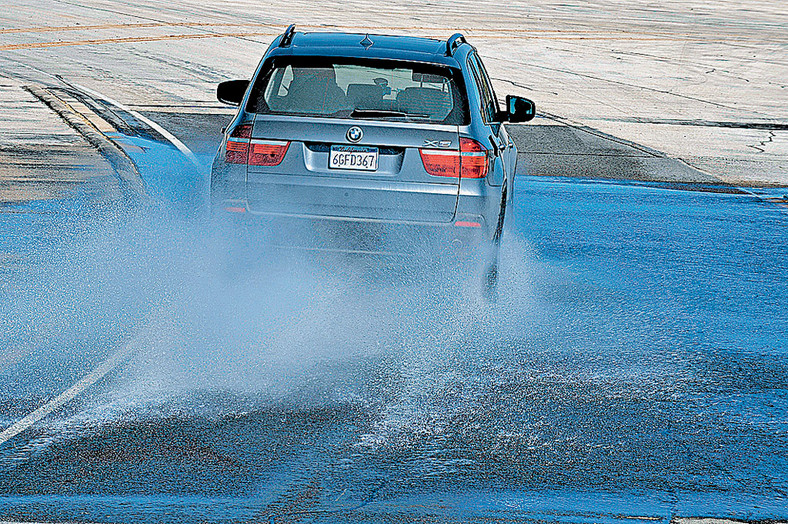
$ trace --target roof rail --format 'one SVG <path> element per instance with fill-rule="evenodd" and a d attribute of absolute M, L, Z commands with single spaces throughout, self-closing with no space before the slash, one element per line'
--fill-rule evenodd
<path fill-rule="evenodd" d="M 447 40 L 446 45 L 446 56 L 453 56 L 456 49 L 458 47 L 463 43 L 467 43 L 465 37 L 460 33 L 455 33 Z"/>
<path fill-rule="evenodd" d="M 285 31 L 281 37 L 279 44 L 279 47 L 288 47 L 291 45 L 295 32 L 295 24 L 291 24 Z"/>

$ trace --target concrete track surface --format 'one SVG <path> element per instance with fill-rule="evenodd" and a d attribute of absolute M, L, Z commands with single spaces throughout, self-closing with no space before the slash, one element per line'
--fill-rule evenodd
<path fill-rule="evenodd" d="M 477 2 L 369 3 L 140 2 L 34 0 L 0 7 L 0 522 L 426 522 L 709 523 L 788 521 L 788 275 L 786 133 L 786 12 L 777 4 L 762 2 L 620 2 L 481 4 Z M 230 112 L 212 98 L 217 81 L 249 76 L 270 40 L 292 21 L 305 30 L 344 30 L 446 36 L 461 29 L 486 59 L 500 95 L 523 94 L 535 100 L 542 115 L 530 125 L 509 127 L 521 152 L 513 211 L 504 239 L 498 301 L 482 299 L 476 276 L 442 263 L 406 264 L 389 259 L 243 250 L 228 241 L 234 234 L 201 216 L 207 168 Z"/>
<path fill-rule="evenodd" d="M 5 3 L 0 14 L 0 69 L 5 75 L 57 85 L 56 74 L 138 109 L 181 113 L 215 111 L 218 107 L 211 94 L 218 80 L 249 77 L 267 44 L 291 22 L 304 30 L 346 30 L 424 35 L 444 38 L 457 30 L 463 31 L 486 59 L 499 94 L 522 94 L 535 99 L 542 115 L 557 117 L 561 124 L 591 128 L 679 160 L 702 172 L 735 185 L 788 185 L 787 107 L 788 12 L 778 3 L 754 1 L 662 2 L 658 4 L 621 1 L 591 2 L 575 5 L 537 1 L 517 4 L 442 0 L 426 3 L 388 2 L 383 11 L 377 3 L 363 1 L 328 5 L 310 2 L 227 2 L 212 6 L 184 0 L 169 2 L 33 1 L 22 4 Z"/>

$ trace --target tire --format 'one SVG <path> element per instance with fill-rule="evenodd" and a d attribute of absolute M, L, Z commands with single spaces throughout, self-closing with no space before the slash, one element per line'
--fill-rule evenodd
<path fill-rule="evenodd" d="M 498 296 L 498 278 L 499 270 L 497 256 L 496 258 L 486 269 L 483 276 L 483 287 L 482 292 L 483 296 L 488 302 L 493 303 L 497 302 Z"/>
<path fill-rule="evenodd" d="M 490 302 L 496 302 L 498 294 L 499 258 L 500 245 L 504 229 L 507 204 L 507 189 L 505 184 L 502 193 L 501 203 L 498 220 L 491 244 L 490 249 L 490 254 L 483 273 L 483 296 Z"/>

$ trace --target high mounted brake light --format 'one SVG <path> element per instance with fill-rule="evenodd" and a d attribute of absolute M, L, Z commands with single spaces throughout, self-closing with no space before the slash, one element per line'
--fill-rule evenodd
<path fill-rule="evenodd" d="M 468 138 L 460 138 L 460 151 L 456 151 L 437 149 L 419 149 L 421 157 L 425 169 L 430 175 L 446 177 L 475 178 L 483 178 L 487 175 L 489 163 L 489 153 L 478 141 Z"/>
<path fill-rule="evenodd" d="M 258 166 L 275 166 L 281 163 L 289 147 L 290 141 L 251 139 L 252 129 L 252 124 L 242 124 L 233 129 L 226 142 L 226 154 L 225 158 L 228 163 L 253 165 Z"/>

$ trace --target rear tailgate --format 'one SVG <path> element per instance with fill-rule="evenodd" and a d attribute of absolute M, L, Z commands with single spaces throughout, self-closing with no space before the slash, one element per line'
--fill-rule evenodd
<path fill-rule="evenodd" d="M 277 166 L 249 165 L 247 175 L 247 196 L 250 212 L 307 216 L 430 223 L 448 223 L 454 218 L 459 189 L 459 176 L 433 176 L 426 172 L 419 148 L 459 150 L 458 126 L 407 122 L 377 121 L 283 116 L 258 114 L 255 118 L 252 134 L 252 145 L 270 140 L 290 142 L 284 158 Z M 332 146 L 337 152 L 348 151 L 364 152 L 371 158 L 377 152 L 377 167 L 368 162 L 367 167 L 375 170 L 354 170 L 346 167 L 336 168 L 329 167 Z M 364 135 L 356 143 L 347 138 L 349 128 L 358 126 Z"/>

